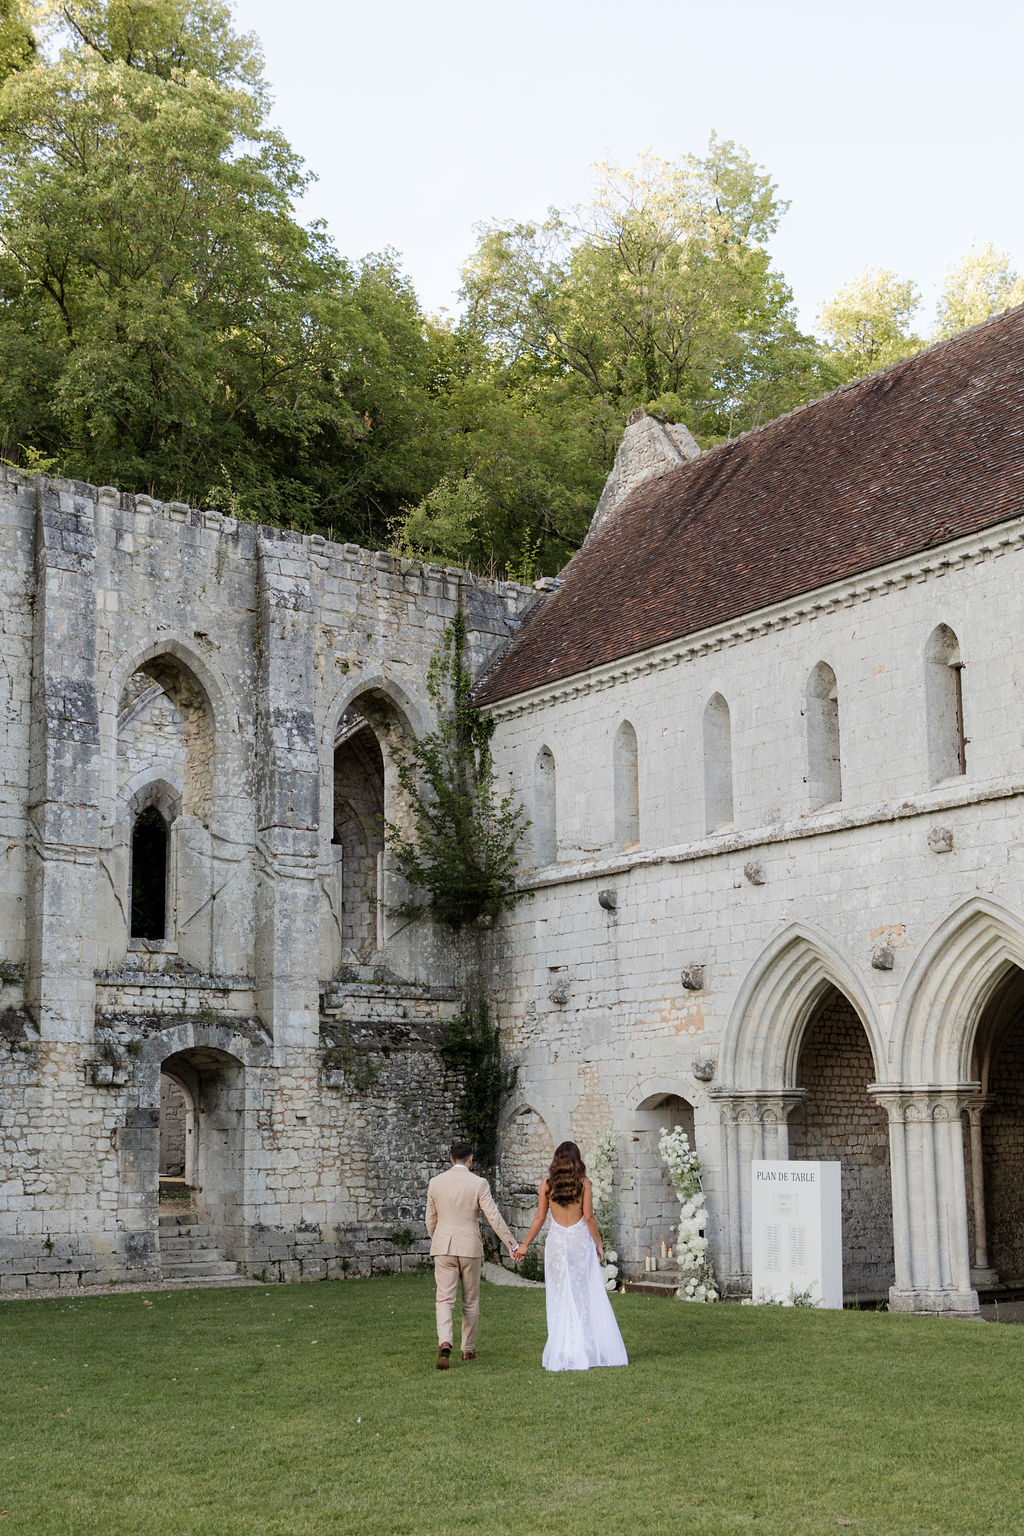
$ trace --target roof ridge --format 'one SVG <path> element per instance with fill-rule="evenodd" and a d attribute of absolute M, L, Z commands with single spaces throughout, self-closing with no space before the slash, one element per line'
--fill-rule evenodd
<path fill-rule="evenodd" d="M 687 470 L 706 463 L 712 458 L 758 435 L 772 430 L 804 413 L 811 412 L 842 396 L 853 393 L 888 374 L 918 363 L 943 350 L 963 343 L 965 339 L 1008 318 L 1019 311 L 1024 312 L 1024 302 L 1003 310 L 950 337 L 943 338 L 867 374 L 839 385 L 826 393 L 792 407 L 782 414 L 748 428 L 734 436 L 701 451 L 699 457 L 682 463 L 668 472 L 673 478 L 682 476 Z M 623 501 L 624 508 L 643 487 L 637 486 Z M 564 569 L 576 558 L 577 550 Z"/>

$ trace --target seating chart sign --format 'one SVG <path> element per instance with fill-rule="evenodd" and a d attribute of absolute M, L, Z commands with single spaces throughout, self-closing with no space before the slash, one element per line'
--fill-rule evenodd
<path fill-rule="evenodd" d="M 837 1161 L 753 1161 L 752 1170 L 752 1297 L 789 1303 L 805 1297 L 820 1308 L 843 1308 L 841 1210 L 841 1164 Z"/>

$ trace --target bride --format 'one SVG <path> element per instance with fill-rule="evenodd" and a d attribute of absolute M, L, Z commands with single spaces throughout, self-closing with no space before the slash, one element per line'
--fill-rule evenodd
<path fill-rule="evenodd" d="M 544 1264 L 548 1337 L 542 1357 L 542 1366 L 549 1371 L 584 1370 L 594 1367 L 626 1365 L 627 1355 L 602 1278 L 603 1250 L 593 1211 L 591 1186 L 578 1146 L 570 1140 L 558 1145 L 547 1176 L 540 1184 L 537 1210 L 525 1239 L 513 1255 L 520 1260 L 542 1228 L 550 1210 L 552 1224 L 545 1243 Z"/>

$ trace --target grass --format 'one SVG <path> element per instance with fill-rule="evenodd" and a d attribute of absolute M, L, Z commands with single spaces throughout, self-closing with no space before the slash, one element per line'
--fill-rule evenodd
<path fill-rule="evenodd" d="M 415 1273 L 394 1279 L 232 1290 L 116 1295 L 0 1304 L 0 1536 L 417 1536 L 608 1533 L 791 1536 L 850 1529 L 858 1536 L 998 1536 L 1021 1531 L 1019 1426 L 1024 1408 L 1024 1329 L 879 1314 L 692 1306 L 635 1295 L 614 1299 L 631 1360 L 628 1369 L 548 1376 L 539 1366 L 545 1332 L 543 1292 L 484 1287 L 479 1360 L 436 1372 L 431 1276 Z"/>

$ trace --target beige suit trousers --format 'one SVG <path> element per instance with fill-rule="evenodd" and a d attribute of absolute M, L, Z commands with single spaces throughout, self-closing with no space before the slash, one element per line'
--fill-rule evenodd
<path fill-rule="evenodd" d="M 461 1350 L 463 1354 L 475 1351 L 479 1309 L 480 1281 L 483 1261 L 481 1257 L 469 1257 L 453 1254 L 434 1256 L 436 1295 L 436 1319 L 439 1345 L 453 1342 L 453 1311 L 460 1282 L 462 1291 Z"/>

